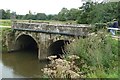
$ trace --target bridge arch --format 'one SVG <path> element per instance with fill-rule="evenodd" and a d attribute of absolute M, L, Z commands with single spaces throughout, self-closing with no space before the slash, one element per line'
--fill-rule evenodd
<path fill-rule="evenodd" d="M 36 51 L 37 51 L 38 54 L 39 47 L 38 43 L 34 37 L 31 36 L 33 35 L 25 34 L 20 34 L 16 37 L 15 42 L 15 44 L 16 50 L 26 50 L 31 51 L 29 50 Z"/>
<path fill-rule="evenodd" d="M 23 32 L 24 33 L 20 33 L 16 35 L 15 42 L 16 42 L 19 37 L 23 35 L 29 36 L 35 40 L 38 45 L 38 40 L 31 34 L 27 33 L 29 34 L 27 34 Z"/>
<path fill-rule="evenodd" d="M 66 54 L 65 47 L 67 44 L 70 44 L 70 41 L 68 40 L 58 40 L 52 43 L 51 44 L 48 48 L 48 52 L 51 53 L 48 55 L 57 55 L 58 58 L 62 57 L 61 56 L 61 55 Z"/>

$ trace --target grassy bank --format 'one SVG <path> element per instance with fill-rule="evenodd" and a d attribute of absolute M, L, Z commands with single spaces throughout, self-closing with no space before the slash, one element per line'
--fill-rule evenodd
<path fill-rule="evenodd" d="M 0 47 L 2 51 L 3 52 L 7 51 L 7 48 L 5 43 L 6 39 L 6 36 L 10 31 L 11 33 L 11 29 L 6 27 L 0 27 Z"/>
<path fill-rule="evenodd" d="M 115 79 L 119 78 L 118 69 L 119 69 L 118 64 L 119 61 L 118 56 L 119 48 L 118 50 L 119 45 L 118 43 L 119 43 L 117 39 L 112 38 L 110 34 L 104 31 L 98 31 L 97 33 L 93 35 L 86 38 L 83 38 L 77 39 L 73 42 L 71 44 L 67 45 L 66 50 L 68 54 L 63 57 L 65 58 L 61 59 L 52 59 L 56 56 L 49 56 L 51 57 L 50 59 L 52 60 L 50 64 L 45 68 L 43 70 L 45 77 L 50 78 L 117 78 Z M 76 56 L 78 56 L 77 59 L 78 60 L 75 60 Z M 75 56 L 72 56 L 73 55 Z"/>
<path fill-rule="evenodd" d="M 12 24 L 11 20 L 0 20 L 0 25 L 5 26 L 11 26 Z"/>
<path fill-rule="evenodd" d="M 98 31 L 98 33 L 89 37 L 84 39 L 82 38 L 77 40 L 69 45 L 68 44 L 67 50 L 69 54 L 74 54 L 79 56 L 80 58 L 77 62 L 77 64 L 79 67 L 81 71 L 86 73 L 86 77 L 89 78 L 118 78 L 118 40 L 112 39 L 112 38 L 109 34 L 105 32 L 106 33 L 99 33 Z"/>

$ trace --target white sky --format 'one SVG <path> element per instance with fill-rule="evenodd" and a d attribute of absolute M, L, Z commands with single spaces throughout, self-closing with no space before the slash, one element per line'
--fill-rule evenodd
<path fill-rule="evenodd" d="M 68 9 L 75 8 L 77 8 L 81 6 L 82 4 L 81 0 L 0 0 L 0 9 L 6 9 L 4 10 L 9 9 L 13 11 L 17 12 L 17 14 L 26 14 L 30 11 L 28 10 L 31 10 L 33 14 L 35 12 L 37 13 L 41 13 L 52 14 L 56 14 L 64 7 Z M 99 0 L 97 1 L 101 1 L 103 0 Z"/>

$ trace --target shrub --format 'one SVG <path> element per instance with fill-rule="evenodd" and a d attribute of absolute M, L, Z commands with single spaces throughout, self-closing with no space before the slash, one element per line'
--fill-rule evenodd
<path fill-rule="evenodd" d="M 95 25 L 93 27 L 93 31 L 96 32 L 102 29 L 106 29 L 108 25 L 105 23 L 95 23 Z"/>
<path fill-rule="evenodd" d="M 0 28 L 0 36 L 1 38 L 0 39 L 2 52 L 6 52 L 7 51 L 6 40 L 6 35 L 8 35 L 8 32 L 11 36 L 12 32 L 10 28 Z"/>
<path fill-rule="evenodd" d="M 86 70 L 88 71 L 86 72 L 92 73 L 88 75 L 88 77 L 90 77 L 89 75 L 97 74 L 93 77 L 107 77 L 111 72 L 112 71 L 114 72 L 115 70 L 118 71 L 118 41 L 115 40 L 110 37 L 107 33 L 103 31 L 99 31 L 97 34 L 90 36 L 87 38 L 81 38 L 72 43 L 66 47 L 66 49 L 69 55 L 70 54 L 75 54 L 79 56 L 81 60 L 78 60 L 81 62 L 82 59 L 85 63 L 87 67 L 88 67 L 90 68 Z M 89 71 L 91 67 L 92 71 L 90 72 Z M 81 68 L 86 69 L 84 68 L 80 66 L 79 68 Z M 102 76 L 101 73 L 104 73 Z M 117 71 L 116 74 L 117 76 Z M 107 76 L 105 76 L 106 74 Z"/>

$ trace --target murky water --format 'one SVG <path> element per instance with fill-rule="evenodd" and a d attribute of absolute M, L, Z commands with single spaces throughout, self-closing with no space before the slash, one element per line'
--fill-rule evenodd
<path fill-rule="evenodd" d="M 39 61 L 37 57 L 37 53 L 35 52 L 29 52 L 24 51 L 20 52 L 16 52 L 8 53 L 3 53 L 2 56 L 2 61 L 0 58 L 0 66 L 3 66 L 1 67 L 0 68 L 2 68 L 2 78 L 38 78 L 42 77 L 42 73 L 44 73 L 40 70 L 43 68 L 48 64 L 48 61 Z"/>

